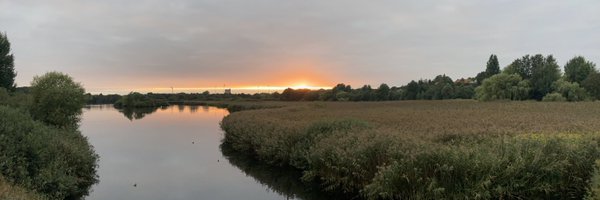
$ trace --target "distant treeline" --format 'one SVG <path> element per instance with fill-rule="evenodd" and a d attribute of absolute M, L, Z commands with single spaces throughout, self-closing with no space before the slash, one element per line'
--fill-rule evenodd
<path fill-rule="evenodd" d="M 533 56 L 527 55 L 514 61 L 502 70 L 501 69 L 496 55 L 491 55 L 487 63 L 485 70 L 472 77 L 453 79 L 445 75 L 439 75 L 432 79 L 426 79 L 414 80 L 402 86 L 390 86 L 381 83 L 377 88 L 367 85 L 357 88 L 341 83 L 330 89 L 315 90 L 286 88 L 283 92 L 248 94 L 212 94 L 207 91 L 200 93 L 191 93 L 161 94 L 149 93 L 144 96 L 150 99 L 167 102 L 198 101 L 251 101 L 255 100 L 284 101 L 379 101 L 402 100 L 432 100 L 455 99 L 476 99 L 484 101 L 495 100 L 533 100 L 556 101 L 573 101 L 596 100 L 600 98 L 600 73 L 595 69 L 595 64 L 580 56 L 575 57 L 566 63 L 563 74 L 553 55 L 545 56 L 538 54 Z M 119 95 L 94 95 L 88 94 L 88 104 L 113 104 L 123 98 Z"/>
<path fill-rule="evenodd" d="M 253 101 L 251 100 L 274 101 L 279 100 L 280 93 L 274 92 L 276 93 L 239 94 L 210 94 L 209 92 L 197 93 L 179 93 L 169 94 L 163 93 L 161 94 L 157 93 L 153 93 L 141 94 L 137 92 L 132 92 L 127 95 L 122 95 L 113 94 L 107 95 L 99 94 L 97 95 L 87 94 L 88 104 L 114 104 L 118 102 L 123 98 L 129 96 L 138 101 L 147 101 L 151 99 L 154 101 L 167 102 L 201 101 Z M 141 99 L 140 95 L 145 96 Z"/>

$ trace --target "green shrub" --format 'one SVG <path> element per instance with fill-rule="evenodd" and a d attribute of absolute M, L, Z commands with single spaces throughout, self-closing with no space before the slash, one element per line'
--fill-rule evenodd
<path fill-rule="evenodd" d="M 550 93 L 543 97 L 542 101 L 551 102 L 563 102 L 567 100 L 566 98 L 562 96 L 562 94 L 555 92 L 554 93 Z"/>
<path fill-rule="evenodd" d="M 96 172 L 98 156 L 94 153 L 93 149 L 84 136 L 74 129 L 60 129 L 48 126 L 38 121 L 34 121 L 31 117 L 20 110 L 4 106 L 0 106 L 0 132 L 0 168 L 0 172 L 8 181 L 46 195 L 52 199 L 77 199 L 87 195 L 92 185 L 98 182 Z"/>
<path fill-rule="evenodd" d="M 59 72 L 50 72 L 40 76 L 35 76 L 31 84 L 31 91 L 33 102 L 31 109 L 34 118 L 42 121 L 48 124 L 60 127 L 76 127 L 81 113 L 81 109 L 86 102 L 85 91 L 81 84 L 74 82 L 70 76 Z"/>

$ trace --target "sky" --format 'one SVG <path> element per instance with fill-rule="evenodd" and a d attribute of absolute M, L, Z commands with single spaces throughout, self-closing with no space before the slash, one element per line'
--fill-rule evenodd
<path fill-rule="evenodd" d="M 198 91 L 204 88 L 278 88 L 292 86 L 330 87 L 338 83 L 345 83 L 357 87 L 367 84 L 375 86 L 384 83 L 395 86 L 403 85 L 413 79 L 432 78 L 440 74 L 445 74 L 455 79 L 474 76 L 484 69 L 490 54 L 497 54 L 502 66 L 507 66 L 513 60 L 526 54 L 553 54 L 562 67 L 571 57 L 581 55 L 596 63 L 600 62 L 600 13 L 600 0 L 579 1 L 549 0 L 545 1 L 509 0 L 482 1 L 478 0 L 420 0 L 410 1 L 388 0 L 357 1 L 351 0 L 138 0 L 134 1 L 106 0 L 0 0 L 0 31 L 6 33 L 12 45 L 19 87 L 28 85 L 34 76 L 50 71 L 59 71 L 69 74 L 93 93 L 125 93 L 131 91 L 171 91 L 171 86 L 180 91 Z"/>

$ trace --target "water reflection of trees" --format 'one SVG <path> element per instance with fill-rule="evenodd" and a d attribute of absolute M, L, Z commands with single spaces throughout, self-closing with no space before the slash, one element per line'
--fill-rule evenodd
<path fill-rule="evenodd" d="M 225 158 L 227 158 L 230 163 L 241 170 L 247 175 L 249 175 L 261 184 L 266 186 L 271 190 L 289 199 L 319 200 L 323 199 L 338 199 L 319 190 L 316 184 L 309 184 L 305 183 L 300 180 L 302 173 L 295 169 L 291 168 L 270 166 L 260 162 L 249 155 L 237 152 L 224 142 L 220 147 Z"/>
<path fill-rule="evenodd" d="M 155 112 L 160 108 L 158 107 L 146 107 L 144 108 L 125 108 L 119 109 L 119 113 L 120 111 L 124 116 L 130 120 L 138 120 L 144 118 L 145 116 Z"/>
<path fill-rule="evenodd" d="M 189 107 L 189 112 L 193 114 L 197 112 L 201 106 L 203 112 L 209 112 L 210 110 L 209 106 L 186 105 L 182 105 L 180 104 L 178 105 L 171 105 L 176 107 L 173 107 L 168 106 L 160 107 L 148 107 L 132 108 L 128 107 L 124 108 L 119 108 L 118 111 L 124 115 L 124 116 L 130 120 L 138 120 L 143 118 L 146 116 L 155 112 L 159 109 L 164 110 L 166 110 L 170 108 L 176 108 L 178 112 L 182 113 L 186 111 L 185 107 Z M 91 109 L 91 107 L 103 109 L 103 107 L 95 106 L 88 106 L 88 109 Z"/>

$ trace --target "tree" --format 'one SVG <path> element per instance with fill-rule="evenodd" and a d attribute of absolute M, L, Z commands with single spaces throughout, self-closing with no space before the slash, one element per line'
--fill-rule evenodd
<path fill-rule="evenodd" d="M 596 71 L 594 62 L 586 61 L 587 60 L 583 57 L 581 56 L 577 56 L 568 61 L 564 68 L 566 81 L 578 83 L 580 83 L 586 79 L 589 74 L 595 71 Z"/>
<path fill-rule="evenodd" d="M 416 100 L 417 98 L 418 93 L 419 95 L 420 89 L 419 84 L 413 80 L 414 81 L 409 82 L 405 87 L 406 87 L 406 91 L 403 98 L 405 100 Z"/>
<path fill-rule="evenodd" d="M 386 84 L 381 84 L 376 91 L 377 99 L 379 101 L 384 101 L 389 100 L 390 91 L 390 87 Z"/>
<path fill-rule="evenodd" d="M 486 65 L 486 70 L 477 74 L 476 78 L 477 84 L 481 84 L 483 81 L 484 80 L 490 77 L 499 73 L 500 73 L 500 69 L 498 60 L 496 55 L 492 54 L 489 59 Z"/>
<path fill-rule="evenodd" d="M 519 75 L 515 74 L 497 74 L 483 81 L 482 85 L 475 89 L 476 94 L 475 95 L 476 99 L 483 101 L 500 100 L 523 100 L 527 98 L 529 93 L 530 89 L 528 81 L 522 79 Z"/>
<path fill-rule="evenodd" d="M 560 68 L 551 54 L 545 58 L 540 54 L 539 54 L 532 57 L 531 74 L 530 82 L 532 86 L 532 98 L 537 100 L 541 100 L 544 96 L 552 91 L 552 85 L 555 81 L 559 80 L 561 76 L 560 72 Z"/>
<path fill-rule="evenodd" d="M 486 66 L 486 74 L 490 77 L 492 76 L 500 73 L 500 68 L 497 56 L 493 54 L 492 54 L 489 59 Z"/>
<path fill-rule="evenodd" d="M 454 84 L 453 80 L 449 77 L 445 75 L 437 75 L 431 83 L 429 88 L 428 90 L 431 95 L 432 99 L 450 99 L 454 97 Z"/>
<path fill-rule="evenodd" d="M 582 83 L 583 88 L 595 99 L 600 99 L 600 73 L 596 72 L 593 72 L 588 75 L 588 76 Z"/>
<path fill-rule="evenodd" d="M 48 124 L 63 128 L 64 127 L 75 127 L 79 121 L 81 110 L 85 103 L 85 91 L 81 84 L 74 82 L 70 76 L 59 72 L 49 72 L 42 76 L 36 76 L 31 83 L 31 90 L 33 99 L 32 112 L 33 117 Z"/>
<path fill-rule="evenodd" d="M 0 87 L 6 88 L 6 89 L 11 91 L 14 90 L 16 86 L 14 82 L 16 75 L 14 68 L 14 58 L 13 54 L 10 54 L 11 50 L 10 43 L 7 38 L 6 34 L 0 33 Z"/>
<path fill-rule="evenodd" d="M 544 96 L 552 91 L 552 84 L 559 79 L 561 75 L 559 67 L 552 55 L 545 57 L 540 54 L 532 56 L 526 55 L 521 58 L 516 60 L 504 69 L 504 74 L 516 74 L 524 79 L 529 81 L 531 85 L 532 89 L 531 94 L 531 98 L 538 100 L 542 100 Z"/>
<path fill-rule="evenodd" d="M 516 74 L 520 76 L 521 78 L 525 79 L 529 79 L 531 76 L 531 60 L 529 55 L 526 55 L 521 58 L 514 61 L 503 70 L 503 73 L 510 74 Z"/>

